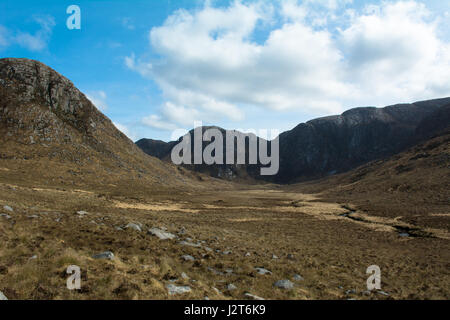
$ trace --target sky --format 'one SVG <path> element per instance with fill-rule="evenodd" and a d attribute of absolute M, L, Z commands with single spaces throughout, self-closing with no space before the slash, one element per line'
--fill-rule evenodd
<path fill-rule="evenodd" d="M 191 129 L 196 121 L 229 129 L 287 131 L 301 123 L 318 117 L 339 114 L 348 109 L 361 106 L 381 106 L 450 96 L 450 1 L 290 0 L 265 1 L 211 0 L 116 0 L 42 0 L 38 1 L 2 0 L 0 4 L 0 57 L 23 57 L 41 61 L 71 80 L 117 127 L 135 141 L 143 137 L 168 141 L 181 136 L 180 130 Z M 74 12 L 66 11 L 71 4 L 80 8 L 80 28 L 68 29 L 67 22 Z"/>

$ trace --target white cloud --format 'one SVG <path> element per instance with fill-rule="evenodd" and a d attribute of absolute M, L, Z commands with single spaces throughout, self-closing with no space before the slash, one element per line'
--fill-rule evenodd
<path fill-rule="evenodd" d="M 35 16 L 34 21 L 41 27 L 33 34 L 26 32 L 19 31 L 17 32 L 13 32 L 5 27 L 0 25 L 0 48 L 4 48 L 13 45 L 18 45 L 27 49 L 31 51 L 41 51 L 47 48 L 48 44 L 50 40 L 53 28 L 56 24 L 54 18 L 51 16 Z"/>
<path fill-rule="evenodd" d="M 362 15 L 355 18 L 350 27 L 341 32 L 340 42 L 341 48 L 347 58 L 348 68 L 348 79 L 354 82 L 360 97 L 369 96 L 373 97 L 375 103 L 382 103 L 386 97 L 393 97 L 397 100 L 411 100 L 450 95 L 450 45 L 437 37 L 437 21 L 430 19 L 430 13 L 424 5 L 413 1 L 408 1 L 374 7 L 373 6 Z"/>
<path fill-rule="evenodd" d="M 373 104 L 387 104 L 403 100 L 410 101 L 450 95 L 450 45 L 437 37 L 438 20 L 430 14 L 424 5 L 413 1 L 399 2 L 384 2 L 380 5 L 367 7 L 360 12 L 348 8 L 337 18 L 333 12 L 352 2 L 348 0 L 323 0 L 318 3 L 307 0 L 300 4 L 293 0 L 284 2 L 273 10 L 278 14 L 270 16 L 263 12 L 261 2 L 246 4 L 236 1 L 228 7 L 215 8 L 207 5 L 200 10 L 190 12 L 179 9 L 167 19 L 163 25 L 152 29 L 149 38 L 153 51 L 160 55 L 160 59 L 144 62 L 136 58 L 134 54 L 124 60 L 127 67 L 155 81 L 161 87 L 165 101 L 159 113 L 147 118 L 146 125 L 167 128 L 169 124 L 186 126 L 193 120 L 213 121 L 217 119 L 244 121 L 248 108 L 287 112 L 298 111 L 320 114 L 336 113 L 350 106 Z M 262 21 L 272 28 L 266 40 L 255 42 L 252 37 Z M 345 27 L 339 29 L 329 23 L 329 19 L 345 19 Z M 330 10 L 322 22 L 313 6 Z"/>
<path fill-rule="evenodd" d="M 107 98 L 107 94 L 103 91 L 99 90 L 101 91 L 94 91 L 87 94 L 86 95 L 86 96 L 100 111 L 105 112 L 108 108 L 107 101 L 106 103 Z"/>
<path fill-rule="evenodd" d="M 19 32 L 15 37 L 14 41 L 19 45 L 26 48 L 31 51 L 41 51 L 46 48 L 50 39 L 52 32 L 53 27 L 56 25 L 55 21 L 53 17 L 49 16 L 40 17 L 38 16 L 33 19 L 39 24 L 41 28 L 33 34 L 25 32 Z"/>
<path fill-rule="evenodd" d="M 170 122 L 162 120 L 161 116 L 155 115 L 150 115 L 150 116 L 143 118 L 142 121 L 143 124 L 153 128 L 170 131 L 178 129 L 177 128 L 177 126 Z"/>

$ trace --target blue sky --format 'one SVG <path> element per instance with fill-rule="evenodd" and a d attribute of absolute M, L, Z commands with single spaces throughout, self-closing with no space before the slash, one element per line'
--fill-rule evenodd
<path fill-rule="evenodd" d="M 24 57 L 38 60 L 50 66 L 74 82 L 118 127 L 134 140 L 142 137 L 169 140 L 176 128 L 190 129 L 194 119 L 228 128 L 289 130 L 299 123 L 316 117 L 339 113 L 351 107 L 369 105 L 383 106 L 392 103 L 450 96 L 450 52 L 450 1 L 353 1 L 349 0 L 225 1 L 180 0 L 90 1 L 39 1 L 1 0 L 0 5 L 0 57 Z M 81 8 L 81 30 L 68 30 L 66 8 L 74 4 Z"/>

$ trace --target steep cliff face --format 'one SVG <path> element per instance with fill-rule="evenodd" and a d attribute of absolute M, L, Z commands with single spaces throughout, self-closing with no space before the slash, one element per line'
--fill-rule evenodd
<path fill-rule="evenodd" d="M 438 128 L 445 127 L 448 121 L 450 98 L 446 98 L 406 104 L 402 104 L 381 108 L 369 107 L 352 109 L 340 115 L 321 118 L 304 123 L 289 131 L 282 133 L 279 138 L 280 150 L 280 169 L 278 174 L 274 176 L 260 176 L 259 166 L 228 166 L 224 168 L 234 176 L 248 176 L 258 179 L 281 183 L 290 183 L 308 179 L 317 178 L 350 170 L 373 160 L 387 157 L 397 153 L 417 143 L 433 134 Z M 147 153 L 167 160 L 171 150 L 176 143 L 155 142 L 144 139 L 137 143 Z M 216 177 L 221 177 L 222 166 L 190 166 L 197 171 L 207 172 Z"/>
<path fill-rule="evenodd" d="M 147 179 L 152 183 L 175 181 L 176 170 L 170 165 L 144 154 L 137 146 L 115 127 L 111 121 L 106 117 L 66 78 L 42 63 L 27 59 L 6 58 L 0 60 L 0 159 L 27 160 L 34 160 L 47 167 L 43 174 L 50 176 L 59 174 L 66 177 L 63 166 L 50 166 L 50 162 L 55 161 L 68 164 L 79 173 L 90 172 L 92 176 L 105 177 L 129 174 L 129 178 Z"/>
<path fill-rule="evenodd" d="M 194 164 L 194 130 L 189 131 L 189 135 L 191 143 L 191 159 L 190 164 L 183 164 L 183 166 L 194 171 L 204 173 L 213 177 L 220 178 L 227 180 L 246 179 L 250 177 L 255 177 L 259 175 L 261 166 L 260 163 L 249 165 L 249 150 L 250 136 L 253 140 L 257 147 L 260 141 L 267 144 L 267 141 L 256 137 L 255 135 L 247 134 L 234 130 L 231 131 L 218 127 L 205 126 L 201 128 L 202 135 L 209 129 L 215 129 L 219 130 L 223 138 L 222 143 L 222 160 L 223 164 L 208 165 L 206 164 Z M 171 153 L 173 148 L 182 141 L 183 137 L 176 141 L 166 142 L 149 139 L 142 139 L 136 142 L 136 145 L 142 149 L 146 153 L 168 162 L 171 162 Z M 234 138 L 233 150 L 235 158 L 235 164 L 227 164 L 226 158 L 227 156 L 227 133 L 233 134 Z M 245 164 L 236 164 L 238 149 L 238 141 L 244 141 L 245 145 Z M 203 141 L 201 150 L 203 151 L 214 140 L 210 141 Z"/>
<path fill-rule="evenodd" d="M 369 161 L 397 153 L 417 142 L 415 136 L 415 130 L 426 117 L 431 115 L 444 105 L 450 103 L 450 99 L 441 99 L 409 104 L 403 104 L 381 108 L 358 108 L 347 111 L 341 115 L 317 119 L 301 124 L 292 130 L 284 133 L 280 137 L 280 171 L 275 180 L 281 182 L 290 182 L 297 179 L 317 177 L 347 171 Z"/>

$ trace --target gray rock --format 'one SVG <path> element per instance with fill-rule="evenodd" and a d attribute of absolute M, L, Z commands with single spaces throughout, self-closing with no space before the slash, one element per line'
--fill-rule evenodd
<path fill-rule="evenodd" d="M 236 290 L 238 288 L 233 284 L 228 284 L 227 286 L 227 290 L 230 291 Z"/>
<path fill-rule="evenodd" d="M 9 219 L 13 218 L 9 215 L 5 214 L 0 214 L 0 217 L 3 217 L 9 220 Z"/>
<path fill-rule="evenodd" d="M 6 301 L 7 300 L 8 300 L 6 296 L 0 291 L 0 300 Z"/>
<path fill-rule="evenodd" d="M 165 231 L 161 229 L 155 228 L 153 228 L 148 231 L 149 235 L 150 234 L 157 237 L 161 240 L 170 240 L 176 238 L 176 236 L 175 235 Z"/>
<path fill-rule="evenodd" d="M 191 291 L 191 288 L 188 286 L 177 286 L 173 284 L 169 284 L 165 287 L 168 289 L 169 296 L 170 295 L 182 294 L 187 293 Z"/>
<path fill-rule="evenodd" d="M 80 216 L 81 217 L 82 217 L 89 214 L 88 212 L 84 211 L 77 211 L 76 214 Z"/>
<path fill-rule="evenodd" d="M 115 229 L 118 231 L 123 231 L 123 228 L 119 227 L 120 226 L 116 226 Z"/>
<path fill-rule="evenodd" d="M 179 244 L 181 245 L 193 247 L 198 248 L 202 247 L 201 246 L 200 244 L 197 244 L 185 241 L 180 241 Z"/>
<path fill-rule="evenodd" d="M 185 241 L 190 242 L 194 241 L 193 240 L 193 239 L 188 237 L 188 238 L 185 239 Z"/>
<path fill-rule="evenodd" d="M 245 257 L 247 257 L 251 256 L 250 252 L 247 252 L 245 255 Z"/>
<path fill-rule="evenodd" d="M 272 272 L 264 268 L 255 268 L 258 274 L 262 275 L 271 274 L 272 274 Z"/>
<path fill-rule="evenodd" d="M 304 279 L 301 275 L 297 274 L 296 273 L 293 277 L 293 280 L 298 281 L 303 281 Z"/>
<path fill-rule="evenodd" d="M 38 258 L 38 256 L 36 255 L 32 255 L 34 256 L 30 257 L 30 260 L 33 260 Z"/>
<path fill-rule="evenodd" d="M 278 256 L 274 255 L 272 255 L 272 259 L 276 259 L 274 260 L 278 259 Z"/>
<path fill-rule="evenodd" d="M 379 290 L 378 292 L 377 290 L 377 293 L 385 296 L 389 296 L 389 293 L 388 293 L 384 291 Z"/>
<path fill-rule="evenodd" d="M 213 249 L 208 247 L 204 247 L 204 249 L 208 252 L 212 252 L 213 250 Z"/>
<path fill-rule="evenodd" d="M 5 205 L 4 207 L 3 205 L 3 209 L 9 212 L 13 212 L 14 210 L 9 206 Z"/>
<path fill-rule="evenodd" d="M 128 223 L 125 227 L 126 229 L 130 229 L 140 232 L 142 231 L 141 226 L 135 223 Z"/>
<path fill-rule="evenodd" d="M 344 293 L 347 295 L 352 294 L 356 294 L 357 293 L 356 290 L 352 289 L 350 290 L 348 290 Z"/>
<path fill-rule="evenodd" d="M 221 254 L 225 255 L 229 255 L 233 252 L 229 251 L 225 251 Z"/>
<path fill-rule="evenodd" d="M 274 283 L 274 286 L 283 289 L 293 289 L 294 287 L 294 283 L 293 283 L 289 280 L 279 280 Z"/>
<path fill-rule="evenodd" d="M 245 293 L 245 295 L 244 293 L 245 297 L 252 298 L 250 299 L 257 300 L 265 300 L 265 299 L 258 296 L 254 295 L 250 293 Z"/>
<path fill-rule="evenodd" d="M 287 259 L 292 260 L 296 259 L 295 258 L 293 254 L 288 254 L 287 257 Z"/>
<path fill-rule="evenodd" d="M 105 252 L 93 255 L 92 258 L 97 259 L 105 259 L 114 260 L 114 254 L 112 252 L 108 251 Z"/>
<path fill-rule="evenodd" d="M 193 256 L 189 255 L 183 255 L 181 258 L 186 261 L 195 261 L 195 258 Z"/>
<path fill-rule="evenodd" d="M 186 280 L 189 279 L 190 279 L 188 275 L 184 272 L 182 272 L 181 275 L 182 278 Z"/>

